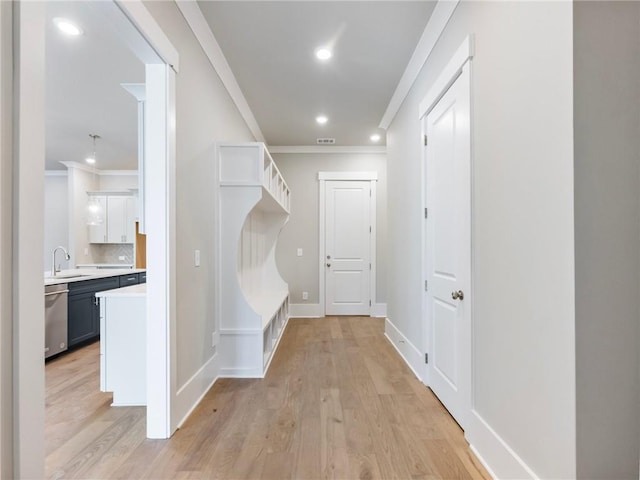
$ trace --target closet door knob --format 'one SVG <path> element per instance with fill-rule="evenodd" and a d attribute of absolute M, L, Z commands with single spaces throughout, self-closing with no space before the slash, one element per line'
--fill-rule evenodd
<path fill-rule="evenodd" d="M 463 291 L 460 290 L 452 292 L 452 299 L 457 300 L 462 300 L 464 299 L 464 295 Z"/>
<path fill-rule="evenodd" d="M 332 266 L 330 265 L 332 264 L 328 263 L 326 265 L 328 268 Z"/>

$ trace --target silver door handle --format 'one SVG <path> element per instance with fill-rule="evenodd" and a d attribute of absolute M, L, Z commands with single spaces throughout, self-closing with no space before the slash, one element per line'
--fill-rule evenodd
<path fill-rule="evenodd" d="M 455 300 L 462 300 L 464 299 L 464 295 L 463 291 L 460 290 L 452 292 L 452 299 Z"/>

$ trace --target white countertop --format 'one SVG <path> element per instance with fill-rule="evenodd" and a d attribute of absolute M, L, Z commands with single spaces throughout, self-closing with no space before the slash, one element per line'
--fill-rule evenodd
<path fill-rule="evenodd" d="M 102 263 L 96 263 L 92 264 L 77 264 L 76 266 L 84 269 L 85 268 L 89 267 L 102 268 L 112 268 L 131 269 L 133 268 L 133 264 L 121 263 L 114 264 Z"/>
<path fill-rule="evenodd" d="M 139 284 L 126 287 L 99 292 L 96 293 L 95 296 L 100 298 L 113 297 L 146 297 L 146 284 Z"/>
<path fill-rule="evenodd" d="M 62 276 L 75 274 L 79 275 L 68 278 L 62 278 L 58 277 L 52 278 L 48 277 L 48 272 L 45 273 L 44 282 L 44 286 L 59 284 L 90 280 L 125 275 L 135 273 L 145 272 L 147 269 L 133 269 L 129 268 L 121 269 L 84 269 L 75 269 L 63 270 L 56 275 L 62 275 Z"/>

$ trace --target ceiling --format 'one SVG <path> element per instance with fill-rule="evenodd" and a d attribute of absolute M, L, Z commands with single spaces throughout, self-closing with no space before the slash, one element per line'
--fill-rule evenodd
<path fill-rule="evenodd" d="M 46 162 L 44 167 L 48 170 L 65 169 L 60 161 L 73 161 L 82 163 L 93 148 L 89 134 L 98 134 L 96 169 L 137 169 L 137 103 L 134 97 L 121 87 L 120 83 L 145 83 L 144 66 L 118 38 L 89 2 L 47 2 L 46 41 Z M 52 22 L 56 16 L 72 20 L 82 28 L 83 34 L 77 37 L 63 35 Z"/>
<path fill-rule="evenodd" d="M 377 128 L 389 102 L 432 13 L 436 1 L 198 1 L 201 10 L 220 46 L 254 115 L 269 145 L 286 146 L 315 145 L 318 137 L 336 138 L 336 145 L 351 146 L 373 145 L 369 135 L 379 133 L 382 139 L 376 145 L 384 145 L 384 131 Z M 322 46 L 330 46 L 334 56 L 327 62 L 318 61 L 313 53 Z M 321 113 L 330 119 L 325 125 L 318 125 L 315 119 Z"/>
<path fill-rule="evenodd" d="M 435 1 L 198 1 L 199 5 L 216 38 L 269 145 L 274 146 L 315 145 L 317 137 L 333 137 L 338 146 L 384 145 L 384 132 L 377 127 L 435 6 Z M 46 62 L 46 170 L 64 169 L 62 161 L 81 162 L 93 150 L 89 134 L 98 134 L 96 168 L 103 170 L 137 169 L 137 105 L 135 99 L 121 87 L 120 83 L 144 83 L 144 65 L 118 37 L 90 2 L 57 1 L 47 3 Z M 71 37 L 60 34 L 53 22 L 54 17 L 63 17 L 74 21 L 84 30 L 81 36 Z M 334 56 L 327 62 L 318 62 L 313 53 L 320 46 L 330 46 Z M 317 125 L 315 116 L 325 114 L 330 120 L 324 125 Z M 369 138 L 374 132 L 381 135 L 381 141 L 375 144 Z"/>

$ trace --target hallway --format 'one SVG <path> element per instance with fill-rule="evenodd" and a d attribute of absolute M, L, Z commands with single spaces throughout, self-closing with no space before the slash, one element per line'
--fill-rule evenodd
<path fill-rule="evenodd" d="M 183 426 L 169 441 L 144 439 L 144 410 L 140 408 L 109 408 L 110 394 L 95 394 L 98 388 L 98 349 L 93 347 L 67 355 L 47 366 L 47 478 L 243 479 L 248 478 L 278 479 L 291 478 L 304 479 L 327 478 L 351 479 L 490 478 L 468 447 L 458 426 L 429 390 L 416 379 L 383 335 L 383 320 L 365 317 L 329 317 L 325 319 L 291 319 L 266 378 L 262 380 L 220 379 Z M 53 425 L 58 420 L 49 413 L 54 407 L 58 416 L 63 414 L 63 408 L 49 406 L 60 398 L 62 386 L 58 380 L 63 368 L 82 373 L 82 381 L 66 382 L 67 394 L 88 403 L 66 411 L 84 416 L 71 423 Z M 66 442 L 51 446 L 49 438 L 70 437 Z"/>

